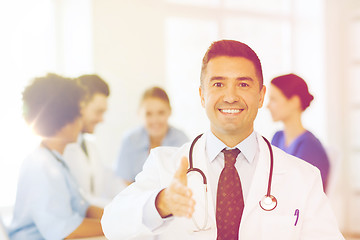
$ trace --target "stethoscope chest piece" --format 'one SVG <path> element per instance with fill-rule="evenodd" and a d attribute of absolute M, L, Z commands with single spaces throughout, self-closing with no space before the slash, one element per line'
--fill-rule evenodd
<path fill-rule="evenodd" d="M 265 195 L 259 202 L 261 208 L 266 211 L 271 211 L 276 208 L 277 204 L 277 199 L 272 195 Z"/>

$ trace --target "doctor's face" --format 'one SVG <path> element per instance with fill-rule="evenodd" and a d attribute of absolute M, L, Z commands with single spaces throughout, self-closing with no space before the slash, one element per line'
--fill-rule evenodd
<path fill-rule="evenodd" d="M 250 60 L 242 57 L 236 57 L 220 56 L 209 60 L 200 90 L 201 103 L 205 109 L 210 122 L 211 130 L 218 138 L 222 139 L 231 136 L 245 138 L 250 135 L 253 130 L 253 123 L 257 115 L 258 109 L 262 107 L 265 93 L 265 85 L 260 90 L 259 82 L 254 65 Z"/>
<path fill-rule="evenodd" d="M 83 118 L 83 127 L 82 132 L 87 133 L 93 133 L 97 124 L 104 121 L 103 116 L 107 109 L 107 96 L 103 94 L 97 93 L 93 95 L 93 96 L 90 100 L 84 107 L 82 112 Z"/>

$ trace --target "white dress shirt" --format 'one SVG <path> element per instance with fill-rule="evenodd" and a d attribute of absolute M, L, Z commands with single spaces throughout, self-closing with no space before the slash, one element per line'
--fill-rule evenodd
<path fill-rule="evenodd" d="M 224 167 L 224 153 L 221 152 L 224 148 L 229 149 L 233 149 L 238 148 L 241 152 L 237 157 L 235 165 L 236 168 L 240 177 L 244 200 L 245 201 L 249 191 L 253 176 L 255 171 L 259 156 L 259 152 L 258 143 L 255 132 L 252 132 L 249 136 L 236 146 L 232 148 L 229 148 L 210 131 L 205 132 L 206 142 L 206 147 L 205 151 L 209 160 L 208 165 L 209 173 L 207 177 L 209 184 L 213 194 L 213 203 L 216 207 L 216 196 L 219 178 L 222 171 Z"/>

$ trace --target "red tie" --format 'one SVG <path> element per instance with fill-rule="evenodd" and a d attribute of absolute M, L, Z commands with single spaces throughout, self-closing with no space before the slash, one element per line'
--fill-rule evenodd
<path fill-rule="evenodd" d="M 244 207 L 243 195 L 242 190 L 240 179 L 237 171 L 234 165 L 237 157 L 240 152 L 238 148 L 230 150 L 223 150 L 225 158 L 225 165 L 219 177 L 217 195 L 216 212 L 217 234 L 217 240 L 233 240 L 238 239 L 240 223 Z"/>

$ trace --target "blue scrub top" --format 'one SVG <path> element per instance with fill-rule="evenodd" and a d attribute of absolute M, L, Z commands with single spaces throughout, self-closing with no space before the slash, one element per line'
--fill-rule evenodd
<path fill-rule="evenodd" d="M 311 132 L 307 131 L 302 134 L 298 137 L 288 146 L 286 146 L 285 141 L 284 131 L 277 131 L 274 136 L 271 143 L 275 146 L 283 150 L 289 154 L 297 157 L 304 160 L 309 163 L 315 166 L 320 170 L 323 183 L 324 190 L 326 189 L 329 171 L 329 160 L 325 150 L 321 143 Z"/>
<path fill-rule="evenodd" d="M 9 234 L 11 240 L 63 239 L 71 233 L 82 223 L 89 205 L 81 196 L 78 186 L 68 170 L 65 164 L 56 159 L 46 148 L 39 147 L 29 156 L 25 160 L 21 168 L 18 184 L 16 200 L 12 222 L 9 228 Z M 60 159 L 62 159 L 61 155 L 54 151 L 52 152 Z"/>
<path fill-rule="evenodd" d="M 130 131 L 125 134 L 120 148 L 118 157 L 115 163 L 115 171 L 117 175 L 126 180 L 131 182 L 135 180 L 135 176 L 141 171 L 144 164 L 149 154 L 150 143 L 149 136 L 145 128 L 146 127 L 141 126 Z M 168 146 L 179 147 L 185 143 L 189 141 L 188 137 L 181 131 L 173 127 L 169 126 L 169 129 L 161 145 L 162 146 Z"/>

